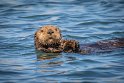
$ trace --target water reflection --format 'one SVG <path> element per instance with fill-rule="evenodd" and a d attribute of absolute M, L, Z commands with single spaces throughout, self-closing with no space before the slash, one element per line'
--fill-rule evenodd
<path fill-rule="evenodd" d="M 54 58 L 56 58 L 62 54 L 58 53 L 45 53 L 38 51 L 36 51 L 37 59 L 38 61 L 43 60 L 48 60 Z"/>
<path fill-rule="evenodd" d="M 64 62 L 61 58 L 61 56 L 62 58 L 61 53 L 45 53 L 38 51 L 36 51 L 37 59 L 37 63 L 36 61 L 37 65 L 36 63 L 37 67 L 36 73 L 41 75 L 42 76 L 47 76 L 61 73 L 65 71 L 65 70 L 62 71 L 58 68 L 62 68 L 61 67 L 64 63 Z"/>
<path fill-rule="evenodd" d="M 43 25 L 50 24 L 57 25 L 62 30 L 63 38 L 66 39 L 74 39 L 78 40 L 82 44 L 91 43 L 103 40 L 115 38 L 115 37 L 120 38 L 124 37 L 124 0 L 66 0 L 11 0 L 0 0 L 0 58 L 0 83 L 39 83 L 59 83 L 63 82 L 70 83 L 76 82 L 75 83 L 104 83 L 124 83 L 124 74 L 123 76 L 124 68 L 124 61 L 123 57 L 124 53 L 124 49 L 117 49 L 110 52 L 100 53 L 94 54 L 92 53 L 91 55 L 87 54 L 83 56 L 79 54 L 63 53 L 58 54 L 56 53 L 46 53 L 36 52 L 36 56 L 35 56 L 33 39 L 34 33 L 38 28 Z M 33 72 L 36 70 L 36 73 Z"/>

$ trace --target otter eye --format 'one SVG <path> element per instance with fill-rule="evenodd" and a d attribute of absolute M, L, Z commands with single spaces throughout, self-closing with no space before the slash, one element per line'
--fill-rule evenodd
<path fill-rule="evenodd" d="M 40 32 L 43 32 L 43 30 L 40 30 Z"/>

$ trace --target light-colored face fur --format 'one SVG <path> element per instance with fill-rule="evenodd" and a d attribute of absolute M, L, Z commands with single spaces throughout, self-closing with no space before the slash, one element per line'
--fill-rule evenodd
<path fill-rule="evenodd" d="M 43 45 L 45 45 L 48 44 L 46 45 L 53 44 L 54 44 L 60 41 L 61 39 L 61 33 L 59 29 L 59 28 L 56 27 L 51 25 L 46 25 L 48 26 L 44 26 L 39 29 L 35 34 L 36 39 L 37 37 L 37 42 L 38 42 Z"/>

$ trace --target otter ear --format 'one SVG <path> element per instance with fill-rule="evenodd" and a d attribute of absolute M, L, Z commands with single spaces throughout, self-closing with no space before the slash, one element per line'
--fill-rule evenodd
<path fill-rule="evenodd" d="M 59 31 L 60 31 L 60 29 L 58 27 L 54 30 Z"/>
<path fill-rule="evenodd" d="M 54 30 L 58 31 L 58 28 L 57 28 Z"/>

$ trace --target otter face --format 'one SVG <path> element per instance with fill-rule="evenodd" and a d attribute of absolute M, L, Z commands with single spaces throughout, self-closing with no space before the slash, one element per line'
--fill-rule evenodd
<path fill-rule="evenodd" d="M 38 42 L 40 45 L 50 47 L 48 46 L 53 46 L 59 43 L 61 39 L 61 33 L 59 29 L 59 28 L 56 27 L 51 25 L 46 25 L 48 26 L 44 26 L 38 30 L 35 34 L 35 36 L 37 40 L 34 42 Z"/>

